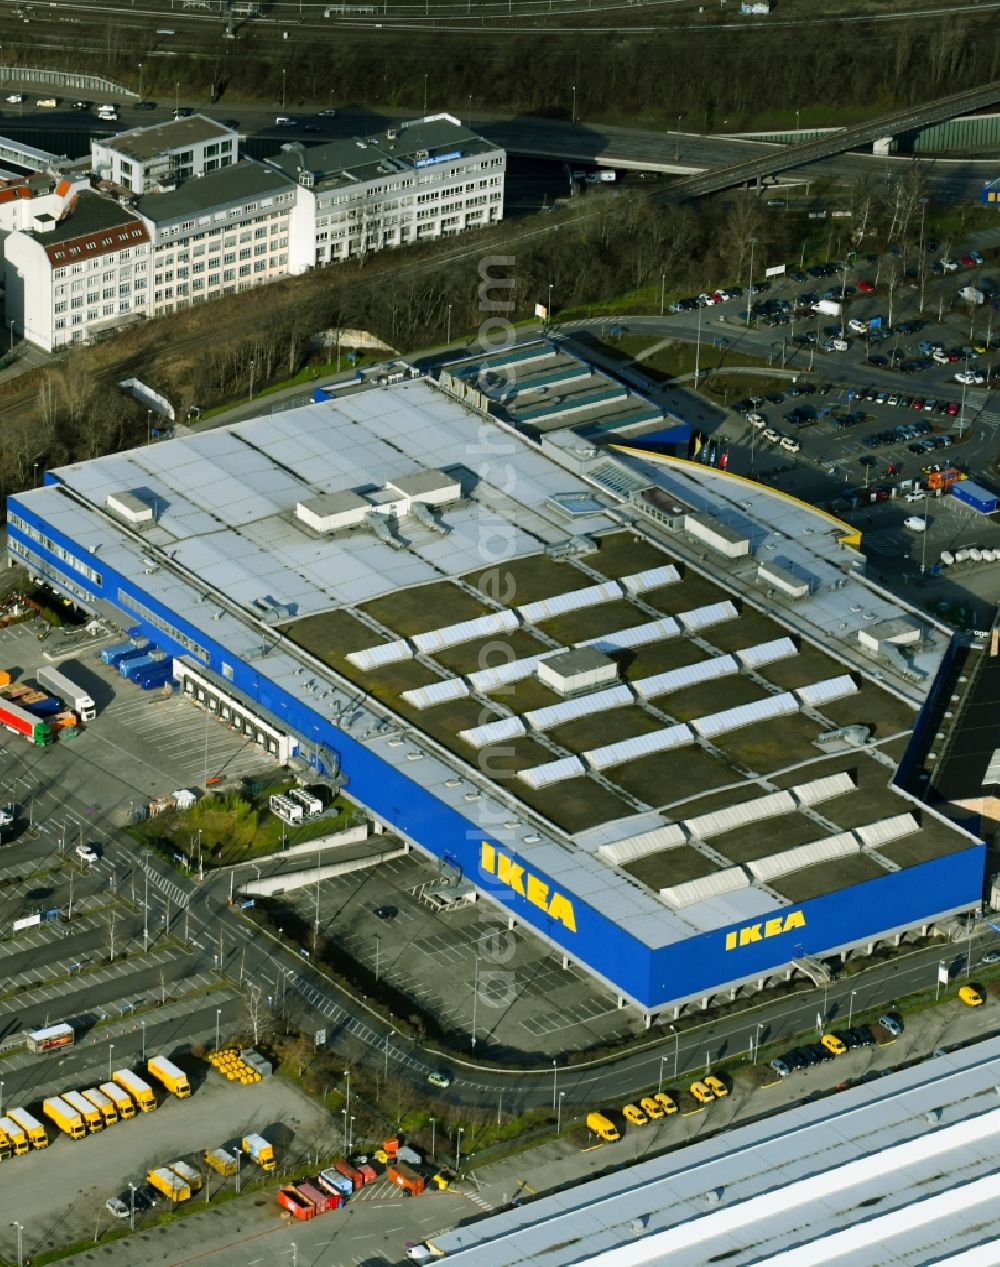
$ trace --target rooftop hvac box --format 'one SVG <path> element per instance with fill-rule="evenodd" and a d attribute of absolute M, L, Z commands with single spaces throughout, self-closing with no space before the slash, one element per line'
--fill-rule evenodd
<path fill-rule="evenodd" d="M 369 501 L 350 490 L 342 490 L 337 492 L 322 494 L 296 505 L 296 518 L 317 532 L 326 533 L 354 526 L 362 522 L 371 510 Z"/>
<path fill-rule="evenodd" d="M 983 514 L 992 514 L 997 510 L 1000 497 L 971 480 L 966 480 L 957 483 L 952 486 L 951 494 L 954 499 L 966 505 Z"/>
<path fill-rule="evenodd" d="M 429 469 L 406 476 L 402 476 L 387 482 L 387 488 L 398 493 L 410 503 L 417 502 L 427 505 L 441 505 L 458 500 L 461 495 L 461 486 L 458 480 L 438 470 Z"/>
<path fill-rule="evenodd" d="M 757 570 L 757 579 L 759 583 L 776 589 L 792 598 L 801 598 L 807 596 L 810 591 L 809 581 L 804 580 L 788 569 L 774 563 L 761 563 Z"/>
<path fill-rule="evenodd" d="M 617 663 L 601 652 L 591 647 L 584 647 L 558 654 L 539 662 L 536 670 L 539 680 L 560 694 L 567 695 L 617 682 L 619 671 Z"/>
<path fill-rule="evenodd" d="M 630 492 L 630 502 L 649 517 L 676 531 L 686 528 L 688 516 L 692 513 L 691 508 L 665 490 L 652 486 L 638 490 Z"/>
<path fill-rule="evenodd" d="M 107 494 L 106 502 L 107 508 L 115 514 L 133 526 L 152 523 L 154 516 L 152 507 L 133 493 L 126 491 Z"/>
<path fill-rule="evenodd" d="M 860 644 L 870 650 L 877 651 L 888 645 L 903 646 L 920 642 L 922 635 L 920 627 L 909 621 L 901 618 L 881 622 L 868 628 L 858 630 L 858 639 Z"/>
<path fill-rule="evenodd" d="M 750 539 L 707 515 L 688 515 L 685 527 L 688 533 L 728 559 L 750 555 Z"/>

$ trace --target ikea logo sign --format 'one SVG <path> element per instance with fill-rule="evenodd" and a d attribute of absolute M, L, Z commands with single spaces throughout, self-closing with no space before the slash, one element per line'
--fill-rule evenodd
<path fill-rule="evenodd" d="M 802 911 L 792 911 L 786 915 L 773 918 L 760 923 L 752 924 L 726 934 L 725 948 L 728 952 L 784 933 L 805 927 L 805 918 Z"/>
<path fill-rule="evenodd" d="M 566 896 L 558 892 L 551 892 L 548 884 L 529 872 L 520 864 L 488 842 L 482 840 L 480 865 L 483 871 L 496 877 L 499 882 L 507 886 L 543 911 L 570 931 L 576 933 L 575 911 L 572 904 Z"/>

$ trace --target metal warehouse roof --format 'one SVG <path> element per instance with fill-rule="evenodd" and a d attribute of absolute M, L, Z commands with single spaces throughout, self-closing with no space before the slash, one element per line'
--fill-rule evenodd
<path fill-rule="evenodd" d="M 611 1173 L 431 1238 L 453 1267 L 631 1267 L 668 1262 L 674 1267 L 766 1263 L 773 1267 L 854 1267 L 859 1263 L 882 1263 L 910 1267 L 944 1261 L 985 1267 L 1000 1262 L 995 1216 L 1000 1186 L 995 1160 L 1000 1147 L 1000 1040 L 990 1039 L 826 1098 L 734 1128 L 635 1165 L 615 1167 Z"/>

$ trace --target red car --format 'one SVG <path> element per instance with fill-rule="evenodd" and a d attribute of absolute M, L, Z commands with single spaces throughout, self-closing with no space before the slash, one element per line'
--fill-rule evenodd
<path fill-rule="evenodd" d="M 883 502 L 889 500 L 890 494 L 889 490 L 880 487 L 874 489 L 874 496 L 877 503 Z"/>
<path fill-rule="evenodd" d="M 857 282 L 857 289 L 859 293 L 866 294 L 873 293 L 875 286 L 871 281 L 861 280 Z"/>
<path fill-rule="evenodd" d="M 947 414 L 952 417 L 957 416 L 959 410 L 959 406 L 957 402 L 949 402 L 946 407 Z"/>
<path fill-rule="evenodd" d="M 923 398 L 916 397 L 912 402 L 911 408 L 915 410 L 922 410 L 924 406 L 924 402 Z"/>
<path fill-rule="evenodd" d="M 970 255 L 962 255 L 959 261 L 962 266 L 967 268 L 971 268 L 975 267 L 975 261 Z"/>

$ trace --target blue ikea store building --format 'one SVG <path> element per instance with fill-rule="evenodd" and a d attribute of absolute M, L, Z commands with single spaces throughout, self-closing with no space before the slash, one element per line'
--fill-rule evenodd
<path fill-rule="evenodd" d="M 458 868 L 505 918 L 527 926 L 647 1015 L 778 976 L 797 961 L 866 946 L 980 905 L 985 861 L 983 843 L 890 790 L 895 816 L 916 815 L 922 835 L 941 844 L 861 882 L 792 900 L 770 885 L 747 883 L 669 902 L 599 854 L 553 830 L 526 809 L 512 831 L 510 804 L 452 756 L 345 680 L 283 638 L 276 625 L 343 602 L 344 557 L 337 556 L 329 580 L 304 567 L 305 557 L 320 558 L 325 538 L 294 523 L 296 507 L 339 489 L 359 488 L 386 444 L 385 393 L 371 392 L 54 471 L 40 488 L 8 498 L 9 558 L 87 610 L 115 619 L 122 630 L 138 630 L 174 658 L 176 680 L 196 700 L 245 719 L 247 731 L 280 759 L 296 754 L 310 762 L 338 766 L 350 796 L 421 850 Z M 381 457 L 398 468 L 374 474 L 393 490 L 412 472 L 440 471 L 469 433 L 469 411 L 425 382 L 390 389 L 401 409 L 391 438 L 410 451 Z M 525 505 L 538 509 L 542 497 L 589 487 L 543 457 L 522 437 L 503 435 L 525 487 Z M 636 840 L 665 822 L 647 814 L 617 833 Z M 441 546 L 462 562 L 464 511 L 454 512 L 455 533 Z M 388 551 L 385 569 L 402 566 L 409 551 L 373 538 Z M 352 513 L 341 501 L 316 503 L 322 513 Z M 423 570 L 409 559 L 417 580 L 440 574 L 440 561 Z M 421 442 L 417 422 L 433 414 L 434 427 Z M 356 428 L 370 448 L 351 452 Z M 371 568 L 357 571 L 360 583 L 371 584 Z M 492 477 L 482 468 L 480 488 Z"/>

